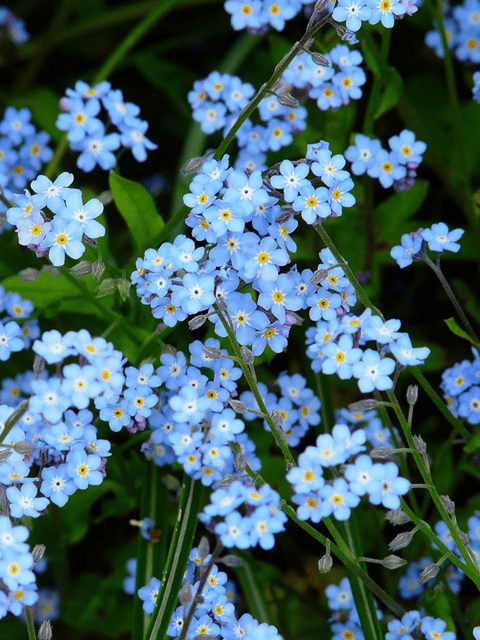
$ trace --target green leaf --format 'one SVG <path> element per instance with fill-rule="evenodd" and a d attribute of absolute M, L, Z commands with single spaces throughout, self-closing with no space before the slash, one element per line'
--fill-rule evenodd
<path fill-rule="evenodd" d="M 162 230 L 164 223 L 156 208 L 153 198 L 140 183 L 122 177 L 112 171 L 109 177 L 109 183 L 116 206 L 126 223 L 137 251 L 141 253 L 151 246 L 152 237 L 158 234 Z"/>
<path fill-rule="evenodd" d="M 379 238 L 391 241 L 392 238 L 399 239 L 402 233 L 405 233 L 405 225 L 409 219 L 419 210 L 423 203 L 428 191 L 429 185 L 428 181 L 416 179 L 414 186 L 410 190 L 397 193 L 388 198 L 375 208 L 375 221 L 381 231 Z"/>
<path fill-rule="evenodd" d="M 403 82 L 399 73 L 393 68 L 389 68 L 385 87 L 382 93 L 381 99 L 374 116 L 375 121 L 388 111 L 397 105 L 403 89 Z"/>
<path fill-rule="evenodd" d="M 478 433 L 464 446 L 463 450 L 467 453 L 473 453 L 475 450 L 480 448 L 480 433 Z"/>
<path fill-rule="evenodd" d="M 450 331 L 456 335 L 468 341 L 475 346 L 479 346 L 477 342 L 469 336 L 469 334 L 462 329 L 457 323 L 455 319 L 452 317 L 444 321 L 445 322 Z"/>

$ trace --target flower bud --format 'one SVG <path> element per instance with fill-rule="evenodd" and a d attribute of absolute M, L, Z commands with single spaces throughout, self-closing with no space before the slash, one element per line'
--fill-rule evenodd
<path fill-rule="evenodd" d="M 22 441 L 21 442 L 17 442 L 13 444 L 12 448 L 18 453 L 22 455 L 27 456 L 34 452 L 36 450 L 36 446 L 26 442 Z"/>
<path fill-rule="evenodd" d="M 277 427 L 281 427 L 283 423 L 284 420 L 281 412 L 277 410 L 272 410 L 270 416 L 272 420 L 274 425 Z"/>
<path fill-rule="evenodd" d="M 238 556 L 232 554 L 228 554 L 219 559 L 219 563 L 220 561 L 228 567 L 234 568 L 239 567 L 244 565 L 243 560 Z"/>
<path fill-rule="evenodd" d="M 445 496 L 441 495 L 440 500 L 443 506 L 449 515 L 450 514 L 454 514 L 455 510 L 455 503 L 451 500 L 449 496 Z"/>
<path fill-rule="evenodd" d="M 92 265 L 92 269 L 91 269 L 93 277 L 96 282 L 99 282 L 105 270 L 105 265 L 102 260 L 96 260 Z"/>
<path fill-rule="evenodd" d="M 19 280 L 23 282 L 28 282 L 28 283 L 36 281 L 39 277 L 40 275 L 40 271 L 36 269 L 32 268 L 28 268 L 19 272 L 18 275 Z"/>
<path fill-rule="evenodd" d="M 38 640 L 51 640 L 52 636 L 52 629 L 51 624 L 49 620 L 45 620 L 41 625 L 38 632 Z"/>
<path fill-rule="evenodd" d="M 251 350 L 246 347 L 247 346 L 242 346 L 241 349 L 241 355 L 247 364 L 253 364 L 254 360 L 254 356 Z"/>
<path fill-rule="evenodd" d="M 371 399 L 365 399 L 348 405 L 348 409 L 351 411 L 366 411 L 375 408 L 379 406 L 379 402 L 373 398 Z"/>
<path fill-rule="evenodd" d="M 407 389 L 406 397 L 408 405 L 413 405 L 417 402 L 418 396 L 418 386 L 416 385 L 409 385 Z"/>
<path fill-rule="evenodd" d="M 386 459 L 392 457 L 394 453 L 394 450 L 388 447 L 380 447 L 374 449 L 370 452 L 370 456 L 373 460 L 375 458 L 380 459 Z"/>
<path fill-rule="evenodd" d="M 321 54 L 317 52 L 309 52 L 312 60 L 316 65 L 324 67 L 329 67 L 330 65 L 329 61 Z"/>
<path fill-rule="evenodd" d="M 420 436 L 413 435 L 413 440 L 416 448 L 418 452 L 422 454 L 427 452 L 426 451 L 427 449 L 426 444 Z"/>
<path fill-rule="evenodd" d="M 205 314 L 201 315 L 196 316 L 188 321 L 188 326 L 191 331 L 195 330 L 201 327 L 205 323 L 208 316 Z"/>
<path fill-rule="evenodd" d="M 333 561 L 331 555 L 329 554 L 325 554 L 318 562 L 318 569 L 320 573 L 328 573 L 331 569 L 333 565 Z"/>
<path fill-rule="evenodd" d="M 437 565 L 435 564 L 428 564 L 423 570 L 419 578 L 420 583 L 421 582 L 426 582 L 436 577 L 438 573 L 439 569 Z"/>
<path fill-rule="evenodd" d="M 180 171 L 181 175 L 185 177 L 196 173 L 200 170 L 206 158 L 205 155 L 201 157 L 196 157 L 192 158 L 182 167 Z"/>
<path fill-rule="evenodd" d="M 3 449 L 4 448 L 0 449 L 0 464 L 4 462 L 10 457 L 12 452 L 11 449 L 7 448 Z"/>
<path fill-rule="evenodd" d="M 88 261 L 81 261 L 68 270 L 73 276 L 82 276 L 90 274 L 92 271 L 92 263 Z"/>
<path fill-rule="evenodd" d="M 111 295 L 116 291 L 117 287 L 115 279 L 109 278 L 102 281 L 97 288 L 96 297 L 99 298 Z"/>
<path fill-rule="evenodd" d="M 106 190 L 102 192 L 97 196 L 97 200 L 99 200 L 101 204 L 106 205 L 110 204 L 113 200 L 113 195 L 111 190 Z"/>
<path fill-rule="evenodd" d="M 41 544 L 36 544 L 38 545 L 35 545 L 32 551 L 32 555 L 34 564 L 35 564 L 39 563 L 42 559 L 44 555 L 46 549 L 45 545 Z"/>
<path fill-rule="evenodd" d="M 396 551 L 400 549 L 404 548 L 409 545 L 413 538 L 412 532 L 403 532 L 399 534 L 390 542 L 389 547 L 392 551 Z"/>
<path fill-rule="evenodd" d="M 216 347 L 207 345 L 203 347 L 203 354 L 207 359 L 216 360 L 214 359 L 219 359 L 223 357 L 221 350 Z"/>
<path fill-rule="evenodd" d="M 234 463 L 234 467 L 236 472 L 240 471 L 241 472 L 245 471 L 246 467 L 247 464 L 246 459 L 243 453 L 240 453 L 235 456 Z"/>
<path fill-rule="evenodd" d="M 185 606 L 191 603 L 193 597 L 192 588 L 190 582 L 186 582 L 181 588 L 179 595 L 179 601 L 181 606 Z"/>
<path fill-rule="evenodd" d="M 321 269 L 315 271 L 310 280 L 310 283 L 314 285 L 321 283 L 328 275 L 328 270 L 326 269 Z"/>
<path fill-rule="evenodd" d="M 383 559 L 382 564 L 385 568 L 393 570 L 403 566 L 408 563 L 407 561 L 395 555 L 390 555 Z"/>
<path fill-rule="evenodd" d="M 233 399 L 231 399 L 227 402 L 236 413 L 245 413 L 249 410 L 248 409 L 247 405 L 242 401 L 237 400 Z"/>
<path fill-rule="evenodd" d="M 400 508 L 393 510 L 389 510 L 385 515 L 385 519 L 389 522 L 394 525 L 401 525 L 405 524 L 411 520 L 406 513 Z"/>
<path fill-rule="evenodd" d="M 120 297 L 123 302 L 125 302 L 129 296 L 129 292 L 131 285 L 130 281 L 125 278 L 119 278 L 116 282 L 117 289 L 119 293 Z"/>
<path fill-rule="evenodd" d="M 286 92 L 282 92 L 277 94 L 277 97 L 279 104 L 285 107 L 290 108 L 297 108 L 298 106 L 298 101 L 290 94 Z"/>

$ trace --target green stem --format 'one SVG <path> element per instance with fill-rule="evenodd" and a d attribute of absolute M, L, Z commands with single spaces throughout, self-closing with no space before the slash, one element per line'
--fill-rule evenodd
<path fill-rule="evenodd" d="M 238 568 L 236 574 L 239 580 L 241 588 L 248 605 L 248 611 L 261 623 L 271 624 L 271 620 L 269 615 L 266 601 L 263 594 L 259 588 L 254 573 L 244 553 L 242 557 L 243 562 L 242 566 Z"/>
<path fill-rule="evenodd" d="M 422 387 L 428 396 L 457 433 L 468 442 L 471 440 L 472 436 L 465 427 L 448 409 L 443 401 L 438 395 L 417 366 L 411 366 L 410 369 L 417 381 Z"/>
<path fill-rule="evenodd" d="M 295 466 L 295 460 L 290 450 L 285 438 L 273 421 L 258 388 L 256 381 L 242 355 L 240 346 L 236 338 L 235 333 L 217 303 L 215 309 L 227 333 L 235 355 L 241 368 L 248 385 L 254 396 L 260 411 L 263 414 L 266 421 L 271 430 L 277 444 L 281 450 L 286 461 Z"/>
<path fill-rule="evenodd" d="M 25 606 L 24 609 L 28 635 L 29 640 L 37 640 L 37 638 L 34 624 L 32 608 L 29 606 Z"/>
<path fill-rule="evenodd" d="M 459 531 L 455 523 L 447 512 L 434 485 L 429 469 L 425 463 L 415 445 L 412 434 L 407 421 L 404 416 L 395 394 L 392 390 L 388 390 L 386 393 L 392 405 L 405 437 L 412 452 L 413 457 L 426 485 L 431 485 L 429 493 L 437 508 L 462 556 L 469 570 L 468 575 L 480 590 L 480 572 L 478 567 L 474 562 L 461 538 Z"/>
<path fill-rule="evenodd" d="M 462 307 L 449 284 L 441 269 L 439 264 L 435 264 L 426 253 L 422 258 L 425 263 L 431 268 L 437 277 L 460 318 L 463 324 L 465 329 L 475 343 L 478 348 L 479 345 L 479 340 L 474 331 Z"/>
<path fill-rule="evenodd" d="M 175 608 L 189 555 L 191 550 L 198 520 L 197 516 L 202 506 L 204 489 L 202 484 L 194 481 L 185 473 L 176 522 L 168 555 L 162 578 L 156 605 L 151 617 L 149 625 L 144 636 L 144 640 L 154 640 L 165 637 L 173 612 Z"/>
<path fill-rule="evenodd" d="M 5 439 L 9 433 L 13 428 L 18 421 L 27 413 L 29 405 L 29 400 L 24 400 L 16 410 L 6 419 L 4 427 L 0 435 L 0 444 L 4 442 Z"/>
<path fill-rule="evenodd" d="M 376 55 L 381 75 L 375 75 L 371 93 L 364 119 L 363 128 L 363 132 L 368 136 L 373 136 L 373 130 L 376 112 L 378 108 L 379 102 L 384 84 L 384 76 L 387 68 L 391 37 L 391 29 L 382 29 L 381 34 L 381 42 L 380 53 Z M 366 36 L 372 52 L 376 52 L 376 47 L 373 42 L 373 38 Z"/>
<path fill-rule="evenodd" d="M 214 154 L 214 158 L 218 160 L 222 158 L 234 138 L 236 133 L 245 121 L 253 112 L 264 97 L 270 93 L 286 68 L 295 57 L 304 50 L 305 46 L 318 30 L 327 23 L 330 13 L 319 19 L 318 22 L 309 27 L 301 38 L 282 59 L 276 66 L 274 72 L 270 78 L 260 89 L 254 98 L 243 108 L 229 132 L 222 141 Z"/>
<path fill-rule="evenodd" d="M 163 0 L 154 4 L 152 9 L 144 18 L 126 37 L 112 53 L 99 70 L 92 82 L 93 86 L 108 78 L 109 76 L 120 63 L 126 55 L 155 23 L 175 5 L 178 0 Z M 68 142 L 65 133 L 59 143 L 52 159 L 44 172 L 46 176 L 51 178 L 57 170 L 63 156 L 68 146 Z"/>

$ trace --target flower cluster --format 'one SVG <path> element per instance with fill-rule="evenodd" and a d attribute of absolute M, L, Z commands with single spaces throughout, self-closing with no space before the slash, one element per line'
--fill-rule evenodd
<path fill-rule="evenodd" d="M 234 547 L 244 549 L 258 545 L 267 550 L 273 548 L 275 543 L 274 534 L 284 531 L 284 527 L 287 517 L 279 508 L 280 496 L 269 485 L 265 484 L 258 489 L 251 485 L 246 485 L 244 481 L 235 480 L 227 487 L 222 487 L 212 492 L 210 496 L 210 502 L 199 515 L 199 519 L 207 525 L 220 539 L 223 545 L 228 548 Z M 214 517 L 222 517 L 220 522 L 215 522 Z M 239 510 L 243 505 L 244 513 Z"/>
<path fill-rule="evenodd" d="M 82 191 L 70 187 L 73 180 L 73 174 L 64 172 L 53 182 L 44 175 L 38 176 L 30 185 L 33 195 L 26 188 L 23 194 L 14 194 L 11 198 L 16 205 L 6 211 L 7 221 L 16 228 L 19 243 L 34 250 L 39 257 L 47 253 L 54 267 L 64 265 L 66 255 L 77 260 L 84 252 L 83 236 L 93 239 L 103 236 L 106 230 L 96 219 L 103 211 L 103 205 L 99 200 L 94 198 L 83 204 Z M 54 215 L 51 220 L 45 213 L 46 208 Z"/>
<path fill-rule="evenodd" d="M 348 147 L 345 153 L 346 159 L 352 163 L 352 171 L 354 175 L 361 175 L 366 173 L 371 177 L 377 178 L 383 187 L 387 188 L 393 185 L 396 191 L 402 191 L 410 189 L 413 185 L 416 174 L 416 170 L 422 159 L 422 155 L 426 149 L 426 144 L 415 139 L 414 133 L 408 130 L 404 130 L 397 136 L 392 136 L 389 140 L 390 151 L 383 149 L 379 140 L 370 138 L 362 134 L 355 134 L 354 145 Z"/>
<path fill-rule="evenodd" d="M 365 450 L 366 432 L 362 429 L 351 430 L 347 424 L 338 424 L 333 427 L 332 434 L 322 434 L 317 437 L 316 446 L 308 446 L 298 459 L 298 466 L 292 468 L 286 475 L 294 490 L 293 502 L 299 505 L 296 512 L 300 519 L 318 522 L 323 518 L 332 515 L 339 521 L 349 520 L 352 508 L 358 505 L 362 496 L 367 495 L 370 502 L 375 505 L 381 504 L 388 509 L 397 509 L 400 505 L 399 496 L 407 494 L 411 484 L 407 479 L 398 477 L 398 467 L 394 462 L 376 463 L 366 454 L 359 455 L 354 461 L 343 467 L 343 474 L 338 467 L 346 463 L 349 458 Z M 323 475 L 323 468 L 337 468 L 334 481 L 327 481 Z"/>
<path fill-rule="evenodd" d="M 53 156 L 52 150 L 47 146 L 50 140 L 49 134 L 43 131 L 38 132 L 35 127 L 30 121 L 31 113 L 29 109 L 23 108 L 18 110 L 13 107 L 8 107 L 5 111 L 3 118 L 0 124 L 0 186 L 4 197 L 0 202 L 0 214 L 6 210 L 5 200 L 10 200 L 13 194 L 22 190 L 30 180 L 34 179 L 39 173 L 44 162 L 48 162 Z"/>
<path fill-rule="evenodd" d="M 280 77 L 283 84 L 308 93 L 308 96 L 316 100 L 318 108 L 323 111 L 330 109 L 336 111 L 340 106 L 349 104 L 351 99 L 358 100 L 362 95 L 361 87 L 366 81 L 366 76 L 361 66 L 363 57 L 359 50 L 351 49 L 346 44 L 338 44 L 329 52 L 322 56 L 324 59 L 320 65 L 316 54 L 309 52 L 303 52 L 294 59 Z"/>
<path fill-rule="evenodd" d="M 392 28 L 396 18 L 402 18 L 405 14 L 411 15 L 417 11 L 416 2 L 397 0 L 339 0 L 334 9 L 332 15 L 333 19 L 342 22 L 346 22 L 346 27 L 354 32 L 358 31 L 364 21 L 373 25 L 381 22 L 384 27 L 388 28 Z"/>
<path fill-rule="evenodd" d="M 336 374 L 342 379 L 357 378 L 360 390 L 366 394 L 376 389 L 383 390 L 390 389 L 393 383 L 389 376 L 395 368 L 395 360 L 384 355 L 391 353 L 401 367 L 421 364 L 431 351 L 427 347 L 413 348 L 408 334 L 399 331 L 401 324 L 399 319 L 383 320 L 380 316 L 374 315 L 368 307 L 361 315 L 351 314 L 345 306 L 345 301 L 353 306 L 356 300 L 343 270 L 336 262 L 329 249 L 323 249 L 319 255 L 322 260 L 317 269 L 325 274 L 318 292 L 306 300 L 311 305 L 310 318 L 316 322 L 316 326 L 306 330 L 307 355 L 312 359 L 312 367 L 314 371 L 321 371 L 326 375 Z M 368 348 L 362 349 L 370 340 L 375 342 L 375 349 Z"/>
<path fill-rule="evenodd" d="M 282 640 L 275 626 L 257 622 L 250 614 L 243 614 L 237 621 L 235 609 L 236 594 L 232 584 L 225 573 L 219 570 L 210 553 L 203 553 L 195 547 L 191 552 L 187 565 L 178 604 L 172 616 L 166 635 L 171 638 L 179 637 L 185 631 L 184 626 L 191 609 L 193 609 L 193 615 L 185 637 L 191 640 L 196 637 L 203 636 L 220 640 L 232 640 L 245 637 L 254 640 Z M 147 585 L 139 589 L 138 594 L 143 603 L 143 609 L 148 615 L 153 612 L 160 588 L 160 581 L 154 576 Z"/>
<path fill-rule="evenodd" d="M 245 426 L 243 421 L 237 418 L 234 411 L 226 405 L 236 388 L 236 380 L 241 376 L 241 370 L 233 365 L 226 351 L 219 349 L 219 342 L 210 338 L 206 343 L 195 341 L 190 345 L 190 356 L 189 363 L 181 350 L 174 353 L 167 351 L 161 355 L 161 365 L 152 377 L 150 384 L 157 386 L 162 385 L 162 390 L 154 397 L 156 406 L 148 415 L 148 425 L 152 430 L 150 440 L 142 446 L 142 451 L 159 466 L 179 462 L 187 474 L 208 486 L 220 480 L 226 475 L 235 473 L 234 462 L 235 456 L 230 446 L 232 442 L 236 443 L 252 468 L 259 470 L 259 460 L 254 456 L 255 444 L 243 433 Z M 218 357 L 212 358 L 206 355 L 212 351 Z"/>
<path fill-rule="evenodd" d="M 240 152 L 234 168 L 250 170 L 265 169 L 266 154 L 268 150 L 276 151 L 292 142 L 292 135 L 305 129 L 307 112 L 289 92 L 294 88 L 305 98 L 309 97 L 315 99 L 320 110 L 336 109 L 349 103 L 351 99 L 359 99 L 362 94 L 360 87 L 366 82 L 366 76 L 360 65 L 363 60 L 361 53 L 340 43 L 324 56 L 311 52 L 303 52 L 292 61 L 280 78 L 273 93 L 262 99 L 258 107 L 261 123 L 256 123 L 248 117 L 236 133 L 236 139 Z M 253 86 L 242 82 L 238 77 L 212 72 L 206 79 L 197 81 L 188 96 L 193 112 L 193 119 L 199 123 L 203 132 L 209 134 L 222 129 L 225 135 L 230 130 L 240 112 L 254 92 Z"/>
<path fill-rule="evenodd" d="M 83 171 L 90 172 L 98 165 L 105 170 L 112 169 L 116 164 L 116 158 L 113 152 L 122 146 L 130 149 L 135 159 L 140 162 L 144 161 L 147 155 L 146 151 L 158 148 L 145 135 L 149 123 L 139 118 L 140 108 L 133 103 L 125 102 L 121 90 L 112 89 L 109 82 L 104 81 L 93 87 L 82 81 L 77 81 L 74 89 L 66 89 L 66 95 L 61 101 L 61 108 L 66 112 L 59 115 L 56 122 L 57 128 L 66 132 L 71 149 L 80 153 L 77 159 L 77 166 Z M 116 127 L 117 131 L 107 134 L 104 121 Z M 102 121 L 102 106 L 104 111 L 104 116 Z"/>
<path fill-rule="evenodd" d="M 480 63 L 480 4 L 478 0 L 466 0 L 461 4 L 453 7 L 447 2 L 443 5 L 444 13 L 444 25 L 448 46 L 455 57 L 465 63 L 476 64 Z M 441 34 L 437 28 L 426 33 L 425 38 L 425 43 L 434 50 L 439 57 L 444 57 L 444 52 Z"/>
<path fill-rule="evenodd" d="M 266 32 L 270 25 L 278 31 L 282 31 L 286 21 L 291 19 L 297 15 L 300 11 L 302 6 L 302 2 L 298 0 L 226 0 L 225 5 L 225 10 L 231 15 L 231 25 L 234 30 L 239 30 L 246 29 L 253 34 Z"/>
<path fill-rule="evenodd" d="M 38 337 L 39 333 L 38 319 L 26 320 L 34 311 L 34 305 L 30 300 L 21 298 L 20 294 L 13 292 L 6 292 L 4 288 L 0 285 L 0 361 L 5 361 L 9 359 L 12 353 L 17 352 L 30 346 L 32 340 Z"/>
<path fill-rule="evenodd" d="M 425 256 L 425 244 L 428 244 L 428 248 L 432 251 L 442 254 L 446 250 L 456 253 L 460 248 L 458 241 L 465 231 L 459 228 L 449 231 L 448 226 L 444 223 L 435 223 L 431 228 L 421 229 L 411 234 L 403 234 L 401 238 L 401 245 L 394 246 L 391 250 L 390 254 L 401 268 L 411 265 L 413 261 L 421 259 Z"/>
<path fill-rule="evenodd" d="M 475 425 L 480 424 L 480 356 L 476 348 L 472 348 L 473 356 L 473 360 L 464 360 L 445 370 L 442 375 L 442 380 L 440 387 L 444 393 L 444 397 L 448 407 L 455 417 L 461 417 L 466 419 L 468 423 Z"/>
<path fill-rule="evenodd" d="M 8 39 L 16 45 L 19 46 L 26 42 L 29 38 L 24 21 L 19 18 L 11 11 L 6 7 L 0 6 L 0 28 L 3 37 L 7 34 Z"/>

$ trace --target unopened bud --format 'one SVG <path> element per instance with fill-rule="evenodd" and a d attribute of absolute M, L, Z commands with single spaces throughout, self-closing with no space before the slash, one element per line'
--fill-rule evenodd
<path fill-rule="evenodd" d="M 38 377 L 43 371 L 46 363 L 44 358 L 36 353 L 34 360 L 33 366 L 33 370 L 36 376 Z"/>
<path fill-rule="evenodd" d="M 46 273 L 53 276 L 54 277 L 59 277 L 62 275 L 58 268 L 47 264 L 42 267 L 41 272 L 42 273 Z"/>
<path fill-rule="evenodd" d="M 281 427 L 283 423 L 284 419 L 282 414 L 280 411 L 276 410 L 272 410 L 270 416 L 274 425 L 277 427 Z"/>
<path fill-rule="evenodd" d="M 394 525 L 402 525 L 407 523 L 411 520 L 406 513 L 400 508 L 393 510 L 389 510 L 385 515 L 385 519 L 389 522 Z"/>
<path fill-rule="evenodd" d="M 390 555 L 383 559 L 382 564 L 385 568 L 393 570 L 403 566 L 408 563 L 407 561 L 395 555 Z"/>
<path fill-rule="evenodd" d="M 392 456 L 394 452 L 395 451 L 388 447 L 381 447 L 373 449 L 370 453 L 370 458 L 384 459 L 392 457 Z"/>
<path fill-rule="evenodd" d="M 229 555 L 224 556 L 217 561 L 221 562 L 227 566 L 227 567 L 234 568 L 239 567 L 244 565 L 243 560 L 238 556 L 231 554 L 227 554 Z"/>
<path fill-rule="evenodd" d="M 217 486 L 226 488 L 230 487 L 232 483 L 238 480 L 238 476 L 234 474 L 227 474 L 219 480 L 216 484 Z"/>
<path fill-rule="evenodd" d="M 188 321 L 188 326 L 191 331 L 195 330 L 201 327 L 206 321 L 208 316 L 205 314 L 201 315 L 196 316 Z"/>
<path fill-rule="evenodd" d="M 192 589 L 191 584 L 190 582 L 186 582 L 182 587 L 179 593 L 179 601 L 181 606 L 185 606 L 187 605 L 192 601 L 193 597 Z"/>
<path fill-rule="evenodd" d="M 46 549 L 45 545 L 41 544 L 36 544 L 38 545 L 35 545 L 32 551 L 32 555 L 34 564 L 35 564 L 39 563 L 42 559 L 44 555 Z"/>
<path fill-rule="evenodd" d="M 407 389 L 406 397 L 408 405 L 413 405 L 417 402 L 418 396 L 418 386 L 416 385 L 409 385 Z"/>
<path fill-rule="evenodd" d="M 373 398 L 371 399 L 365 399 L 348 405 L 348 409 L 351 411 L 365 411 L 370 410 L 379 406 L 379 402 Z"/>
<path fill-rule="evenodd" d="M 331 569 L 333 565 L 333 561 L 331 556 L 329 553 L 328 555 L 324 555 L 318 562 L 318 569 L 320 573 L 328 573 Z"/>
<path fill-rule="evenodd" d="M 443 506 L 449 515 L 450 514 L 454 514 L 455 510 L 455 503 L 451 500 L 449 496 L 440 495 L 440 500 Z"/>
<path fill-rule="evenodd" d="M 81 261 L 68 270 L 73 276 L 82 276 L 90 274 L 92 271 L 92 263 L 88 261 Z"/>
<path fill-rule="evenodd" d="M 109 278 L 102 281 L 97 288 L 96 297 L 99 298 L 111 295 L 115 292 L 117 287 L 115 279 Z"/>
<path fill-rule="evenodd" d="M 129 292 L 131 285 L 130 281 L 125 278 L 119 278 L 121 279 L 117 279 L 116 283 L 117 289 L 120 295 L 121 301 L 125 302 L 129 296 Z"/>
<path fill-rule="evenodd" d="M 426 445 L 425 441 L 419 436 L 414 435 L 413 438 L 414 444 L 418 452 L 422 454 L 426 453 L 427 448 Z"/>
<path fill-rule="evenodd" d="M 314 285 L 321 283 L 328 275 L 328 270 L 326 269 L 321 269 L 316 271 L 315 271 L 310 280 L 310 283 Z"/>
<path fill-rule="evenodd" d="M 182 176 L 187 177 L 185 176 L 191 175 L 197 173 L 201 168 L 205 160 L 205 156 L 200 157 L 195 157 L 190 159 L 183 167 L 180 172 Z"/>
<path fill-rule="evenodd" d="M 254 360 L 254 356 L 252 352 L 248 347 L 244 346 L 242 346 L 240 352 L 241 350 L 241 355 L 247 364 L 253 364 Z"/>
<path fill-rule="evenodd" d="M 26 442 L 23 441 L 14 443 L 12 448 L 18 453 L 22 455 L 27 456 L 34 452 L 36 450 L 36 446 Z"/>
<path fill-rule="evenodd" d="M 203 355 L 208 359 L 212 360 L 219 359 L 223 357 L 221 350 L 216 347 L 207 345 L 203 347 Z"/>
<path fill-rule="evenodd" d="M 106 205 L 110 204 L 113 200 L 113 195 L 111 190 L 105 190 L 97 196 L 97 200 L 99 200 L 101 204 Z"/>
<path fill-rule="evenodd" d="M 279 93 L 278 92 L 277 97 L 279 104 L 285 107 L 290 108 L 297 108 L 298 104 L 298 101 L 290 94 L 286 92 L 282 92 L 284 93 Z"/>
<path fill-rule="evenodd" d="M 219 635 L 215 635 L 215 636 L 207 634 L 207 635 L 202 634 L 198 634 L 192 639 L 195 640 L 217 640 L 218 636 Z"/>
<path fill-rule="evenodd" d="M 282 224 L 288 221 L 291 217 L 293 213 L 293 209 L 292 207 L 287 205 L 288 206 L 282 206 L 282 210 L 278 217 L 277 216 L 276 221 L 278 224 Z"/>
<path fill-rule="evenodd" d="M 420 583 L 421 582 L 426 582 L 436 577 L 438 573 L 439 569 L 437 565 L 435 564 L 428 564 L 423 570 L 419 578 Z"/>
<path fill-rule="evenodd" d="M 245 471 L 247 462 L 245 457 L 243 453 L 240 453 L 235 456 L 234 461 L 234 465 L 235 471 L 240 472 L 241 472 Z"/>
<path fill-rule="evenodd" d="M 310 53 L 312 60 L 316 65 L 325 67 L 329 67 L 330 65 L 329 61 L 321 54 L 317 52 L 310 52 Z"/>
<path fill-rule="evenodd" d="M 390 543 L 389 546 L 390 550 L 395 551 L 404 548 L 409 545 L 413 538 L 413 534 L 410 532 L 402 532 L 395 537 Z"/>
<path fill-rule="evenodd" d="M 92 265 L 92 270 L 91 268 L 92 275 L 95 281 L 99 282 L 105 270 L 105 265 L 102 260 L 96 260 Z"/>
<path fill-rule="evenodd" d="M 38 632 L 38 640 L 51 640 L 53 634 L 52 633 L 52 629 L 51 624 L 49 620 L 45 620 L 41 625 Z"/>
<path fill-rule="evenodd" d="M 40 275 L 40 271 L 36 269 L 32 268 L 28 268 L 23 270 L 18 273 L 18 278 L 23 282 L 28 282 L 28 283 L 36 281 L 39 277 Z"/>
<path fill-rule="evenodd" d="M 162 349 L 162 355 L 166 354 L 176 356 L 177 352 L 177 351 L 172 345 L 168 344 L 164 344 L 163 348 Z"/>
<path fill-rule="evenodd" d="M 209 555 L 210 551 L 209 544 L 208 540 L 206 536 L 202 536 L 202 537 L 198 545 L 198 555 L 203 561 Z"/>
<path fill-rule="evenodd" d="M 233 399 L 229 399 L 228 403 L 233 410 L 237 413 L 245 413 L 249 410 L 248 409 L 247 405 L 242 401 L 237 400 Z"/>
<path fill-rule="evenodd" d="M 10 448 L 3 448 L 1 449 L 0 450 L 0 464 L 4 462 L 10 457 L 12 452 Z"/>

